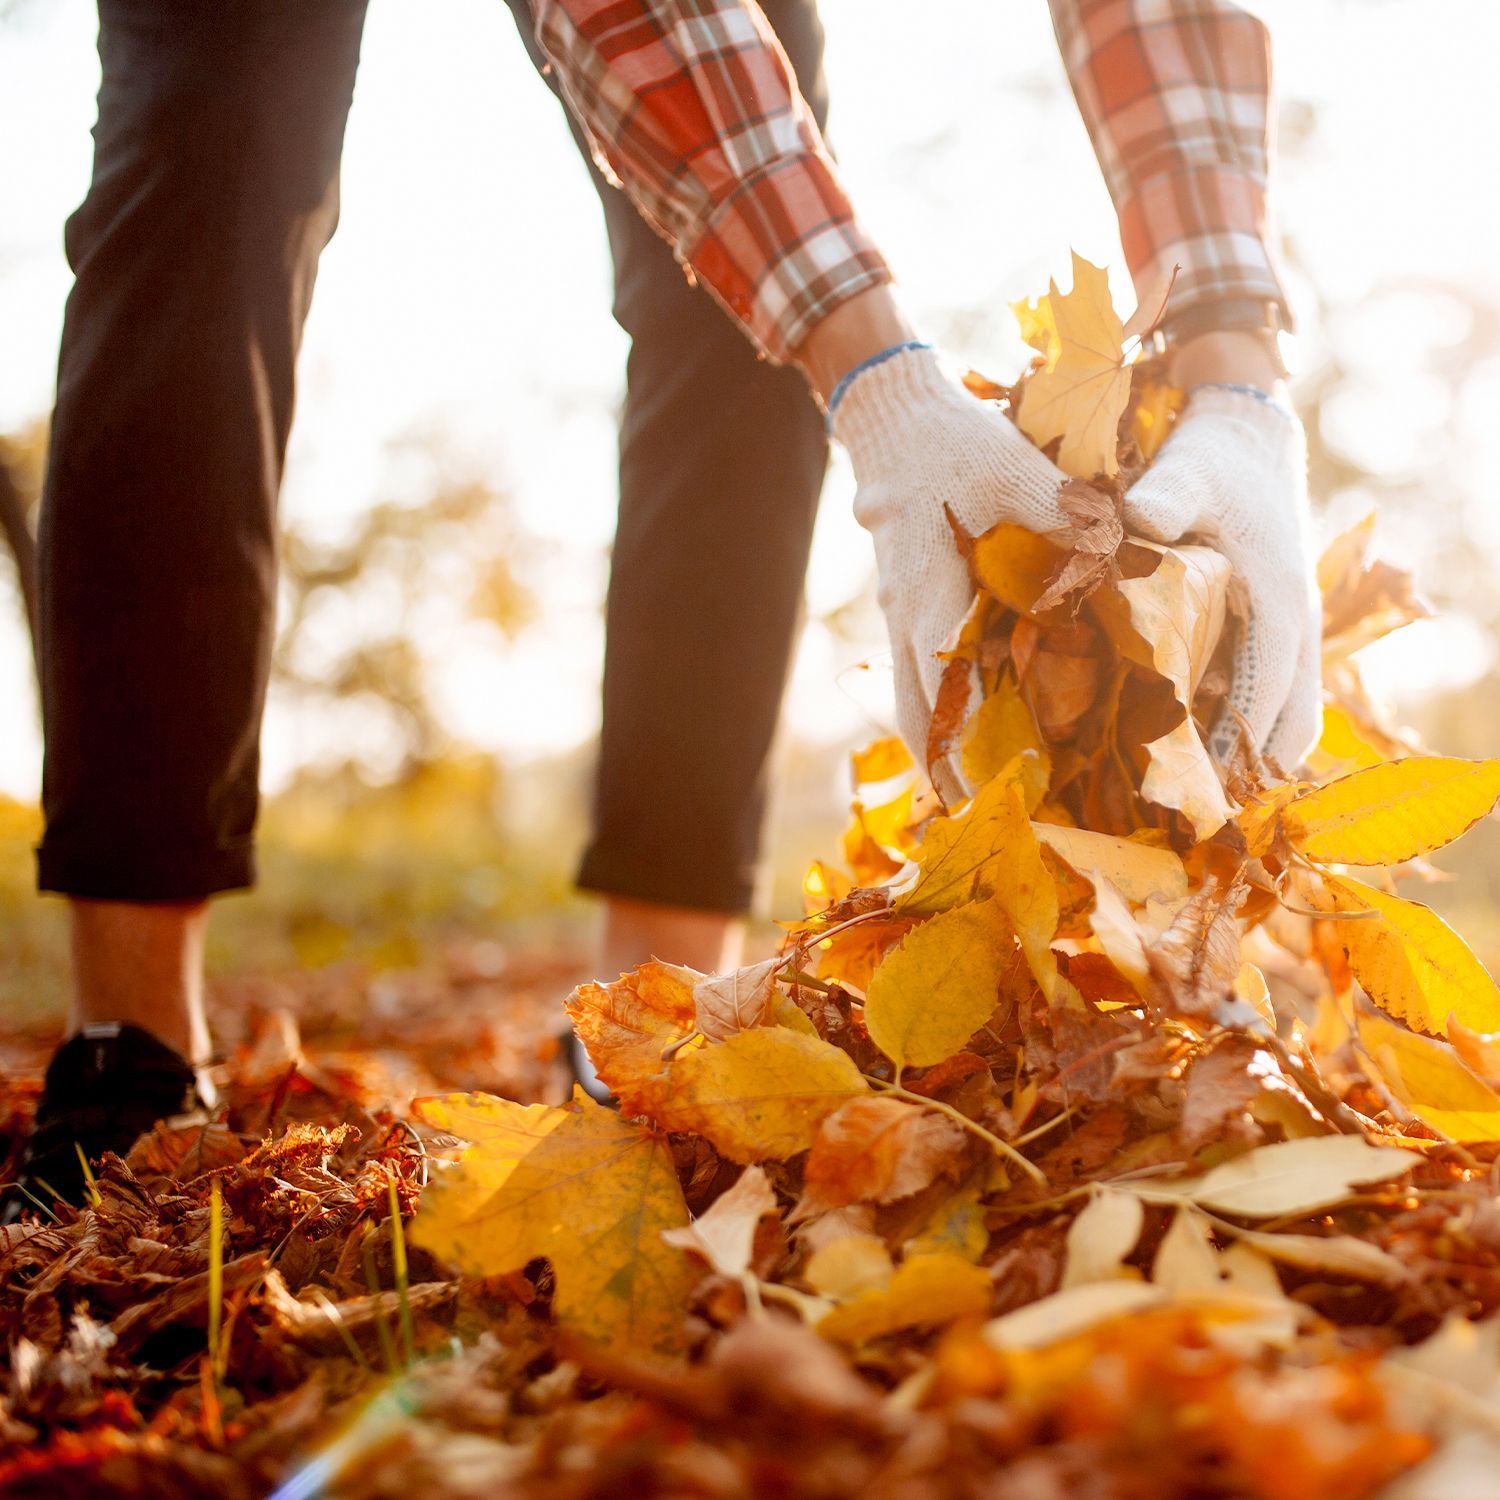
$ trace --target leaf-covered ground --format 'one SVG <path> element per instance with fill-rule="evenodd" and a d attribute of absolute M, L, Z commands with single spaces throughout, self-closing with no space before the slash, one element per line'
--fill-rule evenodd
<path fill-rule="evenodd" d="M 1207 547 L 1163 549 L 1127 538 L 1118 503 L 1171 424 L 1175 407 L 1076 265 L 1075 289 L 1022 310 L 1048 419 L 1027 427 L 1092 481 L 1063 493 L 1073 525 L 1049 540 L 1008 528 L 961 541 L 979 589 L 948 665 L 922 766 L 894 740 L 854 761 L 857 800 L 840 858 L 814 867 L 779 956 L 724 977 L 657 963 L 573 990 L 568 1011 L 620 1107 L 557 1102 L 556 1004 L 571 981 L 563 966 L 508 966 L 482 944 L 437 970 L 370 983 L 333 974 L 248 983 L 221 998 L 221 1037 L 235 1046 L 211 1120 L 175 1121 L 109 1162 L 82 1211 L 0 1232 L 0 1494 L 488 1496 L 499 1500 L 1485 1500 L 1500 1495 L 1500 990 L 1463 941 L 1412 894 L 1435 875 L 1429 861 L 1500 799 L 1500 765 L 1431 755 L 1380 721 L 1358 679 L 1357 652 L 1422 611 L 1407 579 L 1371 557 L 1368 526 L 1341 536 L 1320 565 L 1328 705 L 1323 741 L 1298 777 L 1243 752 L 1224 779 L 1208 761 L 1239 604 L 1226 567 Z M 34 1096 L 44 1040 L 12 1039 L 6 1057 L 13 1142 Z"/>

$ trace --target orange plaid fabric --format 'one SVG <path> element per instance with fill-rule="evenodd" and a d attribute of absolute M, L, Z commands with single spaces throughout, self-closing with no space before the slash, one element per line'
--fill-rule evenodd
<path fill-rule="evenodd" d="M 1272 252 L 1267 201 L 1272 132 L 1270 37 L 1264 23 L 1228 0 L 1050 0 L 1054 25 L 1067 72 L 1118 213 L 1122 243 L 1137 289 L 1143 296 L 1175 266 L 1180 267 L 1172 296 L 1173 313 L 1227 298 L 1279 303 L 1284 324 L 1291 315 Z"/>
<path fill-rule="evenodd" d="M 791 68 L 754 0 L 536 0 L 537 34 L 572 109 L 585 126 L 600 165 L 626 190 L 694 274 L 773 360 L 785 360 L 828 312 L 860 292 L 891 279 L 891 271 L 857 216 L 793 80 Z M 1269 44 L 1263 25 L 1226 0 L 1050 0 L 1064 61 L 1119 213 L 1123 245 L 1138 287 L 1147 290 L 1161 270 L 1181 265 L 1172 311 L 1230 297 L 1285 301 L 1269 247 L 1265 196 L 1269 143 Z"/>

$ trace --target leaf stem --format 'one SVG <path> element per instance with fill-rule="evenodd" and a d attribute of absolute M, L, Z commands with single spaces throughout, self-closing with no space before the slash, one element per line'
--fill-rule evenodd
<path fill-rule="evenodd" d="M 1046 1133 L 1056 1126 L 1071 1118 L 1076 1112 L 1076 1106 L 1069 1106 L 1057 1115 L 1043 1122 L 1027 1132 L 1015 1138 L 1014 1144 L 1018 1146 L 1026 1144 Z"/>
<path fill-rule="evenodd" d="M 882 1080 L 866 1074 L 866 1081 L 883 1092 L 906 1102 L 944 1114 L 964 1129 L 987 1143 L 996 1154 L 1018 1167 L 1038 1185 L 1046 1185 L 1048 1180 L 1043 1172 L 1014 1146 L 947 1103 L 915 1093 L 903 1087 L 897 1082 Z"/>

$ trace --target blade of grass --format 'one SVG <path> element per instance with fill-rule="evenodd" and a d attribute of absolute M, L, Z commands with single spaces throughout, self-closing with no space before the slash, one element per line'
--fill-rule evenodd
<path fill-rule="evenodd" d="M 73 1144 L 82 1170 L 86 1185 L 89 1202 L 95 1209 L 100 1206 L 102 1199 L 97 1186 L 97 1182 L 80 1143 L 75 1140 Z"/>
<path fill-rule="evenodd" d="M 398 1359 L 394 1339 L 380 1299 L 381 1288 L 376 1270 L 371 1239 L 366 1238 L 361 1249 L 361 1254 L 367 1285 L 372 1301 L 372 1310 L 384 1363 L 388 1371 L 394 1374 L 398 1368 Z"/>
<path fill-rule="evenodd" d="M 407 1255 L 403 1224 L 395 1174 L 391 1171 L 388 1175 L 388 1188 L 394 1277 L 398 1299 L 402 1344 L 405 1366 L 409 1368 L 415 1358 L 414 1328 L 408 1292 L 409 1284 Z"/>
<path fill-rule="evenodd" d="M 34 1193 L 18 1180 L 6 1184 L 7 1187 L 13 1188 L 20 1193 L 53 1223 L 61 1222 L 57 1214 Z"/>
<path fill-rule="evenodd" d="M 217 1176 L 210 1183 L 208 1265 L 208 1326 L 207 1347 L 216 1383 L 222 1377 L 221 1338 L 223 1322 L 223 1208 L 221 1183 Z"/>

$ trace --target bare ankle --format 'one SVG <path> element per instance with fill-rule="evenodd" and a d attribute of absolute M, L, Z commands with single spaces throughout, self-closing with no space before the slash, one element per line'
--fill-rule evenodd
<path fill-rule="evenodd" d="M 744 939 L 744 920 L 733 914 L 639 901 L 621 897 L 610 897 L 605 900 L 599 973 L 607 979 L 653 958 L 713 973 L 725 972 L 741 963 Z"/>
<path fill-rule="evenodd" d="M 203 962 L 208 908 L 205 902 L 190 903 L 97 901 L 76 899 L 70 901 L 73 993 L 68 1029 L 75 1032 L 90 1024 L 117 1022 L 140 1026 L 195 1063 L 205 1061 L 211 1049 L 203 1004 Z"/>

